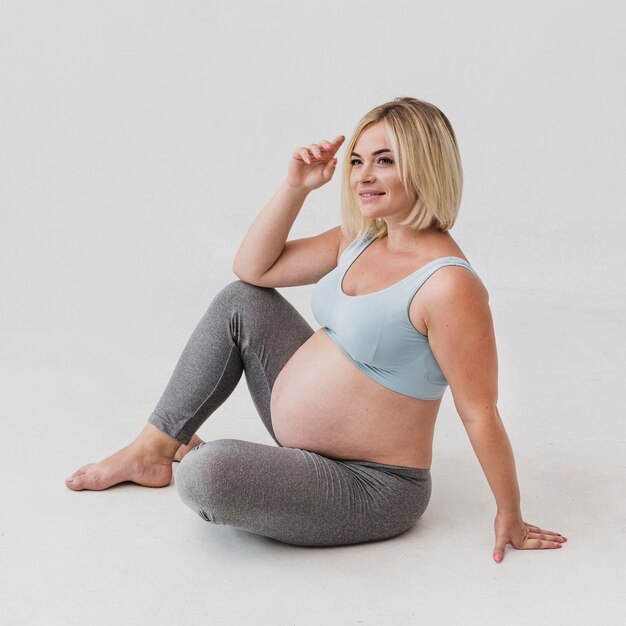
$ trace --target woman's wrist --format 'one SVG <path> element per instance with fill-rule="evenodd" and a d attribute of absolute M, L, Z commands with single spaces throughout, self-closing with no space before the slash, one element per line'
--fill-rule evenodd
<path fill-rule="evenodd" d="M 497 506 L 497 516 L 504 517 L 517 518 L 517 517 L 521 518 L 521 509 L 519 505 L 509 505 L 505 506 Z"/>
<path fill-rule="evenodd" d="M 307 188 L 300 185 L 296 185 L 291 183 L 287 177 L 281 185 L 291 193 L 299 197 L 306 198 L 311 190 Z"/>

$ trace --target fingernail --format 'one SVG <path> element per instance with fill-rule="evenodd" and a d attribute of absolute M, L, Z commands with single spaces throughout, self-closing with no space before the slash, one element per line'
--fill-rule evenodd
<path fill-rule="evenodd" d="M 555 543 L 555 547 L 558 548 L 562 548 L 562 544 L 560 543 Z"/>
<path fill-rule="evenodd" d="M 65 481 L 70 483 L 74 481 L 74 478 L 73 477 L 69 477 L 65 479 Z"/>
<path fill-rule="evenodd" d="M 502 558 L 503 557 L 499 554 L 496 554 L 495 557 L 494 557 L 497 562 L 501 562 Z"/>

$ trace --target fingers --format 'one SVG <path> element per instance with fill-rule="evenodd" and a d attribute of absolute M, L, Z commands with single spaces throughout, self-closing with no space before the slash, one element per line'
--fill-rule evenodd
<path fill-rule="evenodd" d="M 544 540 L 536 538 L 528 537 L 523 543 L 520 547 L 514 546 L 518 549 L 549 549 L 562 548 L 563 542 L 547 540 Z"/>
<path fill-rule="evenodd" d="M 550 531 L 541 531 L 539 528 L 540 532 L 529 531 L 528 536 L 541 539 L 557 541 L 566 539 L 558 533 L 554 533 Z"/>
<path fill-rule="evenodd" d="M 543 529 L 531 524 L 525 523 L 528 530 L 528 535 L 529 537 L 541 539 L 551 541 L 562 542 L 566 542 L 568 539 L 561 534 L 556 532 Z"/>
<path fill-rule="evenodd" d="M 321 148 L 318 144 L 311 144 L 309 147 L 309 151 L 313 154 L 315 158 L 319 159 L 322 157 Z"/>
<path fill-rule="evenodd" d="M 499 563 L 503 560 L 505 552 L 505 545 L 502 545 L 496 544 L 493 555 L 494 560 Z"/>
<path fill-rule="evenodd" d="M 311 144 L 308 148 L 306 147 L 299 148 L 296 152 L 301 158 L 304 162 L 310 165 L 314 160 L 318 161 L 318 162 L 322 160 L 322 151 L 321 147 L 317 144 Z"/>
<path fill-rule="evenodd" d="M 301 158 L 306 163 L 310 165 L 314 160 L 327 162 L 334 154 L 341 144 L 346 138 L 342 135 L 338 135 L 332 142 L 325 140 L 312 144 L 307 147 L 302 147 L 296 150 L 295 154 Z"/>
<path fill-rule="evenodd" d="M 329 152 L 333 155 L 334 155 L 341 145 L 345 139 L 345 136 L 341 135 L 339 135 L 334 139 L 330 142 L 324 142 L 329 144 L 328 147 Z"/>
<path fill-rule="evenodd" d="M 546 537 L 549 535 L 533 533 L 531 531 L 524 539 L 520 545 L 512 544 L 514 548 L 526 550 L 545 549 L 555 549 L 562 548 L 565 538 L 561 536 L 557 536 L 554 540 L 541 538 L 542 537 Z M 502 543 L 497 543 L 493 553 L 494 560 L 498 563 L 502 562 L 505 552 L 505 547 Z"/>
<path fill-rule="evenodd" d="M 493 553 L 494 560 L 499 563 L 504 559 L 505 553 L 505 547 L 507 543 L 511 543 L 515 549 L 533 550 L 540 549 L 557 549 L 562 548 L 564 543 L 567 542 L 567 538 L 557 532 L 546 530 L 534 525 L 522 522 L 521 528 L 516 523 L 514 528 L 496 528 L 496 544 Z"/>
<path fill-rule="evenodd" d="M 322 175 L 325 182 L 328 182 L 332 178 L 337 161 L 337 159 L 333 157 L 328 162 L 324 168 Z"/>
<path fill-rule="evenodd" d="M 531 524 L 525 523 L 525 533 L 520 545 L 513 544 L 516 549 L 556 549 L 561 548 L 568 539 L 557 532 L 545 530 Z"/>
<path fill-rule="evenodd" d="M 544 530 L 534 525 L 524 522 L 524 523 L 529 530 L 536 532 L 540 532 L 552 534 L 559 534 L 552 531 Z"/>
<path fill-rule="evenodd" d="M 300 157 L 301 160 L 308 164 L 311 164 L 312 154 L 310 153 L 308 149 L 303 147 L 296 150 L 295 155 Z"/>

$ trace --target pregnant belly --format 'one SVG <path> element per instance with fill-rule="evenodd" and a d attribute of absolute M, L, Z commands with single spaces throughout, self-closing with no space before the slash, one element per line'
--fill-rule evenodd
<path fill-rule="evenodd" d="M 297 350 L 278 375 L 272 391 L 271 402 L 272 423 L 277 438 L 283 446 L 305 449 L 338 459 L 364 460 L 401 466 L 429 468 L 431 463 L 434 426 L 441 400 L 420 400 L 392 391 L 370 378 L 347 357 L 321 328 Z"/>

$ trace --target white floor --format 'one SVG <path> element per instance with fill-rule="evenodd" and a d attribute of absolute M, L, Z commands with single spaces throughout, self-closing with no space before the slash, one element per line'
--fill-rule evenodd
<path fill-rule="evenodd" d="M 179 502 L 174 486 L 152 490 L 126 484 L 101 493 L 67 491 L 62 479 L 78 466 L 104 456 L 131 440 L 156 402 L 195 319 L 178 319 L 166 327 L 159 315 L 141 325 L 132 309 L 125 312 L 134 323 L 116 344 L 104 330 L 68 324 L 32 310 L 20 324 L 12 311 L 1 330 L 3 390 L 0 399 L 4 437 L 0 515 L 0 624 L 9 625 L 209 624 L 350 625 L 516 624 L 567 625 L 626 623 L 624 560 L 626 556 L 626 420 L 624 416 L 624 364 L 626 311 L 611 302 L 563 302 L 548 294 L 491 292 L 500 359 L 500 411 L 515 449 L 525 521 L 565 534 L 569 540 L 562 550 L 517 551 L 508 546 L 503 564 L 492 561 L 494 500 L 447 392 L 438 422 L 432 471 L 434 490 L 429 508 L 413 529 L 396 539 L 363 545 L 329 548 L 296 548 L 231 528 L 208 525 Z M 204 438 L 234 437 L 272 443 L 254 411 L 243 380 L 231 398 L 199 431 Z M 282 290 L 303 313 L 308 313 L 307 290 Z"/>

